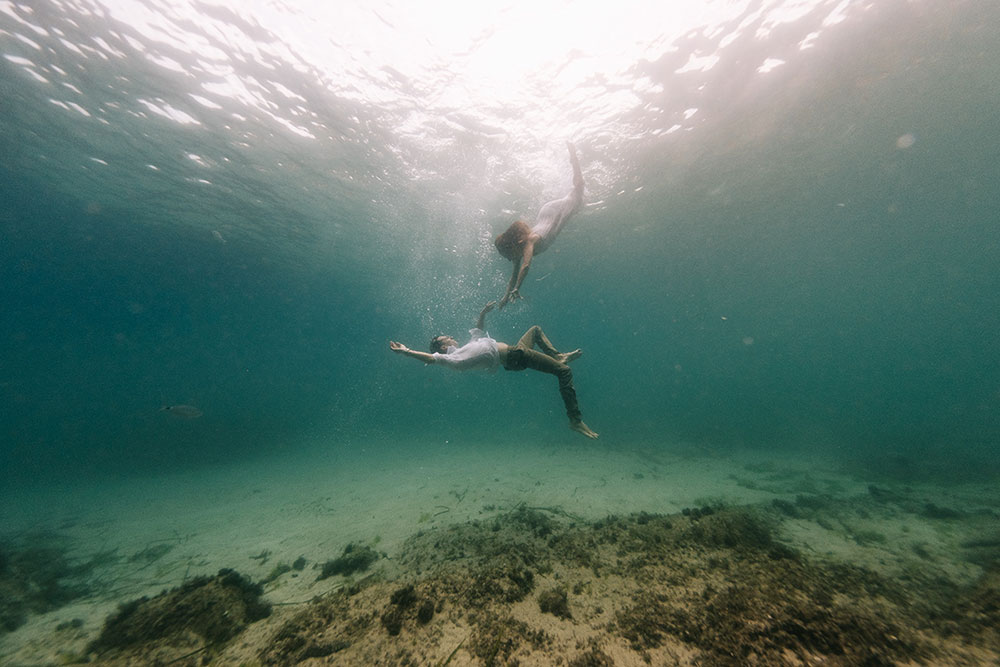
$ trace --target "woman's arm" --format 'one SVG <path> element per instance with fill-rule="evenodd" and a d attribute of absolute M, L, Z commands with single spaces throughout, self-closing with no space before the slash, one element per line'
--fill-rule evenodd
<path fill-rule="evenodd" d="M 516 276 L 512 290 L 508 290 L 513 294 L 517 294 L 517 298 L 520 298 L 519 289 L 530 267 L 534 252 L 535 238 L 529 238 L 524 244 L 522 258 Z"/>
<path fill-rule="evenodd" d="M 434 356 L 429 353 L 413 350 L 398 342 L 390 341 L 389 345 L 391 350 L 398 353 L 418 359 L 427 364 L 433 364 L 435 360 Z"/>
<path fill-rule="evenodd" d="M 524 242 L 522 254 L 515 266 L 505 295 L 499 305 L 501 309 L 509 302 L 523 298 L 519 293 L 519 289 L 530 267 L 531 261 L 533 256 L 536 237 L 533 237 Z"/>
<path fill-rule="evenodd" d="M 503 309 L 508 302 L 512 300 L 512 293 L 514 298 L 520 297 L 516 292 L 515 287 L 519 273 L 520 273 L 521 259 L 517 258 L 514 262 L 511 275 L 504 296 L 499 303 L 499 308 Z"/>

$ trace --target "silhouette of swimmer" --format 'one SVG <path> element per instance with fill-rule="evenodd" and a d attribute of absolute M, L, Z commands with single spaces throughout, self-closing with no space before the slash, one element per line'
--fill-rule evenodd
<path fill-rule="evenodd" d="M 529 269 L 534 256 L 546 250 L 553 242 L 570 217 L 580 208 L 582 202 L 584 183 L 575 147 L 572 143 L 566 142 L 573 171 L 573 189 L 563 198 L 548 202 L 541 207 L 535 221 L 531 226 L 520 220 L 515 222 L 504 232 L 496 237 L 494 244 L 502 256 L 513 262 L 513 270 L 505 293 L 499 304 L 501 309 L 510 302 L 522 298 L 520 288 Z"/>
<path fill-rule="evenodd" d="M 528 368 L 557 376 L 559 383 L 559 390 L 564 402 L 571 429 L 589 438 L 597 438 L 598 434 L 589 428 L 582 420 L 573 383 L 573 376 L 569 364 L 583 354 L 579 349 L 566 353 L 560 353 L 552 344 L 539 326 L 532 326 L 515 345 L 511 346 L 491 338 L 483 329 L 485 316 L 497 303 L 491 300 L 482 310 L 474 328 L 470 330 L 471 341 L 460 347 L 455 339 L 448 335 L 438 335 L 431 340 L 430 353 L 413 350 L 398 342 L 390 341 L 390 349 L 395 352 L 421 360 L 425 363 L 446 366 L 458 371 L 481 370 L 494 372 L 499 365 L 509 371 L 520 371 Z M 534 350 L 536 346 L 542 351 Z"/>

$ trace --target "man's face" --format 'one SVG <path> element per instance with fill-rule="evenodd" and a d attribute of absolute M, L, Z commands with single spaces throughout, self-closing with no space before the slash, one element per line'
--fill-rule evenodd
<path fill-rule="evenodd" d="M 436 338 L 435 341 L 441 352 L 446 352 L 448 348 L 453 346 L 458 347 L 458 343 L 453 337 L 446 335 L 441 335 Z"/>

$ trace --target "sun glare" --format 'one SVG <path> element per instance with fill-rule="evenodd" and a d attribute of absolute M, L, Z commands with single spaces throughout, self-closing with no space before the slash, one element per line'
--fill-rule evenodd
<path fill-rule="evenodd" d="M 568 0 L 543 0 L 538 2 L 470 3 L 465 0 L 437 0 L 427 3 L 393 2 L 330 3 L 325 0 L 212 0 L 206 4 L 227 8 L 278 37 L 296 58 L 328 75 L 332 83 L 343 82 L 344 76 L 375 76 L 387 67 L 415 80 L 430 79 L 431 85 L 457 85 L 488 100 L 515 95 L 527 77 L 563 70 L 575 60 L 586 61 L 586 73 L 611 75 L 644 58 L 657 57 L 673 40 L 693 29 L 711 29 L 744 12 L 748 2 L 691 0 L 668 2 L 625 0 L 615 3 L 579 3 Z M 196 20 L 200 12 L 193 0 L 167 0 L 154 7 L 139 0 L 98 0 L 109 11 L 150 37 L 210 57 L 219 55 L 174 29 L 173 22 Z M 261 46 L 243 42 L 234 45 L 250 53 Z M 239 42 L 242 36 L 233 31 L 221 36 L 230 42 Z M 448 76 L 427 77 L 444 66 L 449 68 Z"/>
<path fill-rule="evenodd" d="M 607 123 L 650 101 L 662 83 L 650 79 L 642 67 L 671 54 L 675 76 L 704 76 L 721 61 L 737 59 L 734 49 L 749 38 L 761 40 L 777 28 L 822 7 L 827 20 L 802 40 L 802 50 L 815 44 L 823 27 L 840 22 L 850 0 L 676 0 L 621 0 L 615 3 L 581 3 L 570 0 L 511 1 L 504 3 L 471 3 L 466 0 L 432 0 L 426 4 L 391 0 L 345 3 L 320 0 L 90 0 L 102 12 L 126 22 L 148 41 L 138 45 L 161 68 L 193 76 L 197 86 L 189 95 L 202 109 L 223 108 L 235 119 L 248 109 L 303 137 L 323 136 L 323 129 L 311 126 L 300 94 L 285 81 L 262 79 L 259 72 L 249 76 L 245 64 L 251 62 L 273 72 L 278 62 L 310 77 L 339 97 L 391 114 L 398 132 L 424 138 L 427 126 L 471 122 L 488 134 L 545 136 L 575 123 Z M 148 111 L 182 122 L 192 122 L 175 109 L 148 102 Z M 785 62 L 770 56 L 759 63 L 757 72 L 764 76 Z M 155 51 L 160 44 L 191 59 L 183 62 Z M 685 53 L 678 53 L 687 40 L 696 46 Z M 239 22 L 226 22 L 225 15 L 239 16 Z M 663 110 L 676 116 L 685 108 Z M 115 56 L 110 46 L 99 54 Z"/>

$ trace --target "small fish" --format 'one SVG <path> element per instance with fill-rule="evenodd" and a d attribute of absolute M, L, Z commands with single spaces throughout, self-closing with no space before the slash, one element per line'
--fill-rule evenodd
<path fill-rule="evenodd" d="M 165 411 L 171 414 L 172 416 L 183 419 L 192 419 L 197 418 L 203 415 L 203 412 L 195 406 L 179 404 L 181 405 L 167 405 L 160 408 L 161 412 Z"/>

